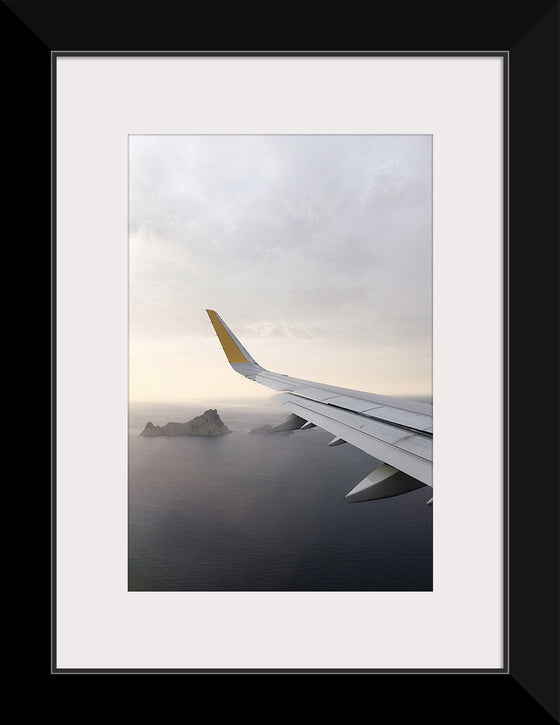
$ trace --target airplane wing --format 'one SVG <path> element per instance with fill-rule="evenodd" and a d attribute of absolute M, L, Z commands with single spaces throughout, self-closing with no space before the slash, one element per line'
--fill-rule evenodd
<path fill-rule="evenodd" d="M 329 446 L 349 443 L 371 455 L 381 463 L 362 481 L 346 495 L 346 501 L 355 502 L 385 498 L 402 494 L 425 486 L 432 487 L 432 443 L 433 429 L 431 404 L 368 393 L 305 380 L 269 371 L 258 364 L 218 314 L 212 310 L 206 310 L 232 369 L 245 377 L 279 392 L 279 403 L 291 414 L 287 421 L 277 426 L 276 430 L 308 429 L 317 426 L 331 433 L 334 437 Z"/>

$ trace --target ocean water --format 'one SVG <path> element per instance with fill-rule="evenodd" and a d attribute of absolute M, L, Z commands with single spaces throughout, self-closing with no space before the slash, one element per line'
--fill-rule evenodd
<path fill-rule="evenodd" d="M 405 495 L 379 501 L 348 504 L 343 497 L 380 463 L 349 444 L 328 448 L 332 435 L 319 429 L 267 435 L 250 434 L 251 428 L 283 421 L 286 413 L 275 407 L 163 406 L 131 406 L 129 414 L 129 452 L 128 591 L 432 591 L 432 507 L 426 506 L 433 489 L 422 488 Z M 143 437 L 139 435 L 148 419 L 158 426 L 170 421 L 185 422 L 210 407 L 216 407 L 223 421 L 234 432 L 220 437 Z"/>

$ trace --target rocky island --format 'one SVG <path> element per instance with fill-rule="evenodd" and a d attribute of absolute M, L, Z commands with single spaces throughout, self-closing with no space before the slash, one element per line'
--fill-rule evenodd
<path fill-rule="evenodd" d="M 271 433 L 273 430 L 273 426 L 269 425 L 270 424 L 265 424 L 265 425 L 253 429 L 249 431 L 252 434 L 260 434 L 265 435 Z"/>
<path fill-rule="evenodd" d="M 163 426 L 154 426 L 152 422 L 148 422 L 143 431 L 139 434 L 142 436 L 219 436 L 232 432 L 222 421 L 216 409 L 209 409 L 202 414 L 185 423 L 169 422 Z"/>
<path fill-rule="evenodd" d="M 274 426 L 267 424 L 251 430 L 250 433 L 255 434 L 267 435 L 269 434 L 281 432 L 290 432 L 301 428 L 307 421 L 305 419 L 291 413 L 286 420 L 281 423 Z"/>

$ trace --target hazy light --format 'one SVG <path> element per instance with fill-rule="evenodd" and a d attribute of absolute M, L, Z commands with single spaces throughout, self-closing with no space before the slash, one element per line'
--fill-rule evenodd
<path fill-rule="evenodd" d="M 274 393 L 241 377 L 229 368 L 204 309 L 217 310 L 260 364 L 274 371 L 378 393 L 422 395 L 431 393 L 432 245 L 432 137 L 422 136 L 131 136 L 130 141 L 130 285 L 130 400 L 190 401 L 241 398 L 264 400 Z"/>

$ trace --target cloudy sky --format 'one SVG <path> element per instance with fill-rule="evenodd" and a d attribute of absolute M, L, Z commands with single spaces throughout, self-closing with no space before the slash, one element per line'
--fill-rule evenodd
<path fill-rule="evenodd" d="M 426 135 L 339 136 L 167 136 L 131 136 L 129 142 L 129 377 L 131 401 L 207 402 L 215 406 L 235 400 L 264 401 L 275 393 L 238 375 L 228 366 L 205 310 L 215 308 L 261 366 L 280 373 L 388 395 L 430 395 L 432 358 L 432 138 Z"/>

